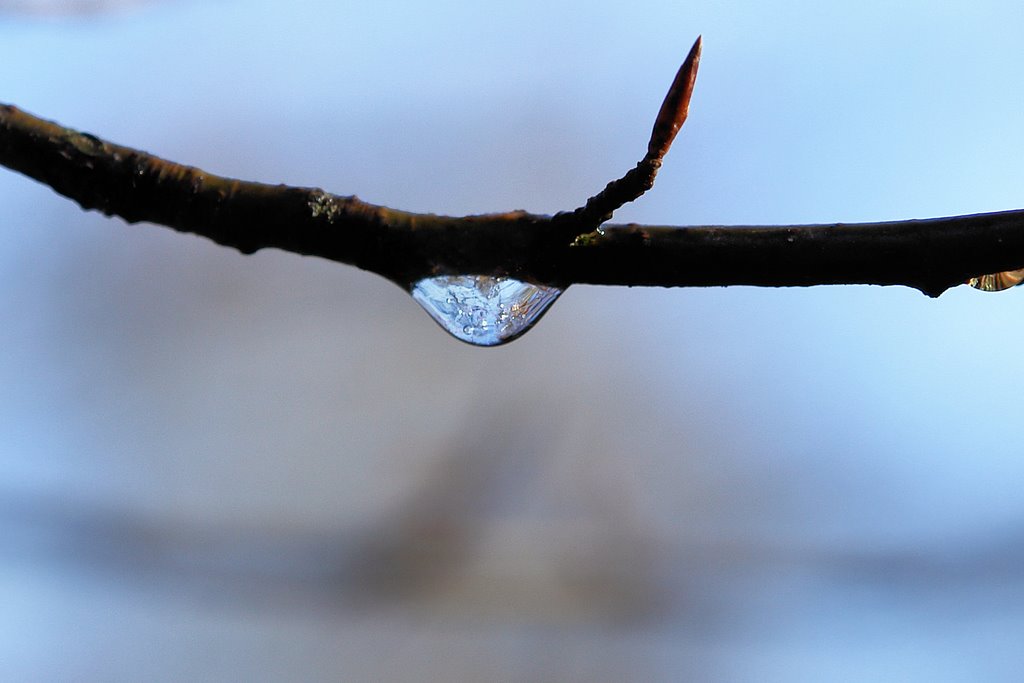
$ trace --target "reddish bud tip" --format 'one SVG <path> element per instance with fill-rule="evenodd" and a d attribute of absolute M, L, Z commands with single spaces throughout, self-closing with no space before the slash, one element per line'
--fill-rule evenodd
<path fill-rule="evenodd" d="M 648 157 L 659 159 L 664 156 L 687 117 L 689 104 L 692 94 L 699 64 L 702 42 L 702 37 L 698 36 L 689 53 L 680 68 L 667 94 L 656 119 L 648 147 Z"/>

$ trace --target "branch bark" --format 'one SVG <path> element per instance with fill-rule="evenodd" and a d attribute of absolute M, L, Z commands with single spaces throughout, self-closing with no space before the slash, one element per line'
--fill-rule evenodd
<path fill-rule="evenodd" d="M 647 154 L 631 171 L 575 211 L 546 216 L 519 211 L 460 217 L 412 213 L 366 203 L 353 196 L 334 195 L 319 189 L 257 183 L 222 177 L 169 161 L 37 118 L 11 105 L 0 105 L 0 163 L 46 184 L 82 206 L 135 223 L 145 221 L 205 237 L 248 254 L 266 247 L 348 263 L 379 274 L 406 288 L 428 275 L 504 275 L 563 288 L 575 283 L 614 285 L 701 286 L 755 285 L 776 287 L 833 284 L 907 285 L 934 297 L 972 277 L 1024 267 L 1024 210 L 932 219 L 877 223 L 788 226 L 652 226 L 605 223 L 619 206 L 640 196 L 649 186 L 686 115 L 701 51 L 699 38 L 677 75 L 654 126 Z"/>

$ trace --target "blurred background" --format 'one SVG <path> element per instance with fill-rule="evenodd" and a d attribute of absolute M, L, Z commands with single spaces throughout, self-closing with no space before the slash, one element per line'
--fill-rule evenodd
<path fill-rule="evenodd" d="M 84 213 L 43 186 L 0 168 L 0 679 L 33 681 L 328 680 L 676 681 L 1019 680 L 1024 654 L 1024 428 L 1016 411 L 1024 369 L 1015 340 L 1024 335 L 1024 290 L 991 295 L 961 287 L 933 300 L 904 288 L 684 289 L 570 288 L 533 332 L 506 347 L 479 350 L 450 338 L 397 286 L 351 267 L 269 250 L 247 257 L 195 237 Z M 638 161 L 665 90 L 697 34 L 705 36 L 704 55 L 690 117 L 651 192 L 615 219 L 670 224 L 786 223 L 921 218 L 1024 206 L 1024 6 L 1018 0 L 867 2 L 438 2 L 0 0 L 0 98 L 49 119 L 223 175 L 318 187 L 403 209 L 458 214 L 517 209 L 548 213 L 573 208 Z"/>

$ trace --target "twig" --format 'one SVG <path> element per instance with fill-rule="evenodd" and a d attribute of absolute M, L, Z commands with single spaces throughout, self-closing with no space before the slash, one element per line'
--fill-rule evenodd
<path fill-rule="evenodd" d="M 699 63 L 702 39 L 698 37 L 680 68 L 663 102 L 655 121 L 646 154 L 637 165 L 622 177 L 609 183 L 602 191 L 588 200 L 585 205 L 570 213 L 559 214 L 555 216 L 556 223 L 566 222 L 568 237 L 596 229 L 611 218 L 615 210 L 639 197 L 653 186 L 656 175 L 662 164 L 663 159 L 687 117 Z"/>
<path fill-rule="evenodd" d="M 637 166 L 574 212 L 545 216 L 522 211 L 461 217 L 408 213 L 313 189 L 256 183 L 221 177 L 42 120 L 9 105 L 0 105 L 0 163 L 46 184 L 83 207 L 118 216 L 130 223 L 147 221 L 205 237 L 248 254 L 263 248 L 276 248 L 355 265 L 388 278 L 406 288 L 425 276 L 448 274 L 503 275 L 563 287 L 573 284 L 688 286 L 866 284 L 911 286 L 933 297 L 980 274 L 1005 272 L 1024 266 L 1024 211 L 885 223 L 755 227 L 602 225 L 619 206 L 640 196 L 650 185 L 688 110 L 700 54 L 699 38 L 677 75 L 655 123 L 647 153 Z"/>

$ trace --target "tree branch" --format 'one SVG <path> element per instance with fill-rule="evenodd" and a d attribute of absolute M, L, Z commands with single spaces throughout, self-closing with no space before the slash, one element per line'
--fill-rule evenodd
<path fill-rule="evenodd" d="M 911 286 L 933 297 L 980 274 L 997 274 L 1024 267 L 1024 210 L 933 219 L 881 223 L 792 226 L 703 226 L 683 227 L 606 224 L 614 211 L 650 188 L 663 158 L 686 117 L 700 55 L 699 38 L 677 75 L 655 123 L 647 153 L 633 169 L 575 211 L 546 216 L 521 211 L 461 217 L 404 212 L 316 189 L 264 184 L 221 177 L 45 121 L 9 105 L 0 105 L 0 163 L 46 184 L 83 207 L 118 216 L 130 223 L 147 221 L 205 237 L 248 254 L 263 248 L 275 248 L 350 264 L 380 274 L 407 288 L 424 277 L 436 275 L 503 275 L 564 288 L 571 284 L 686 286 L 868 284 Z M 1004 276 L 986 282 L 1014 282 Z"/>

